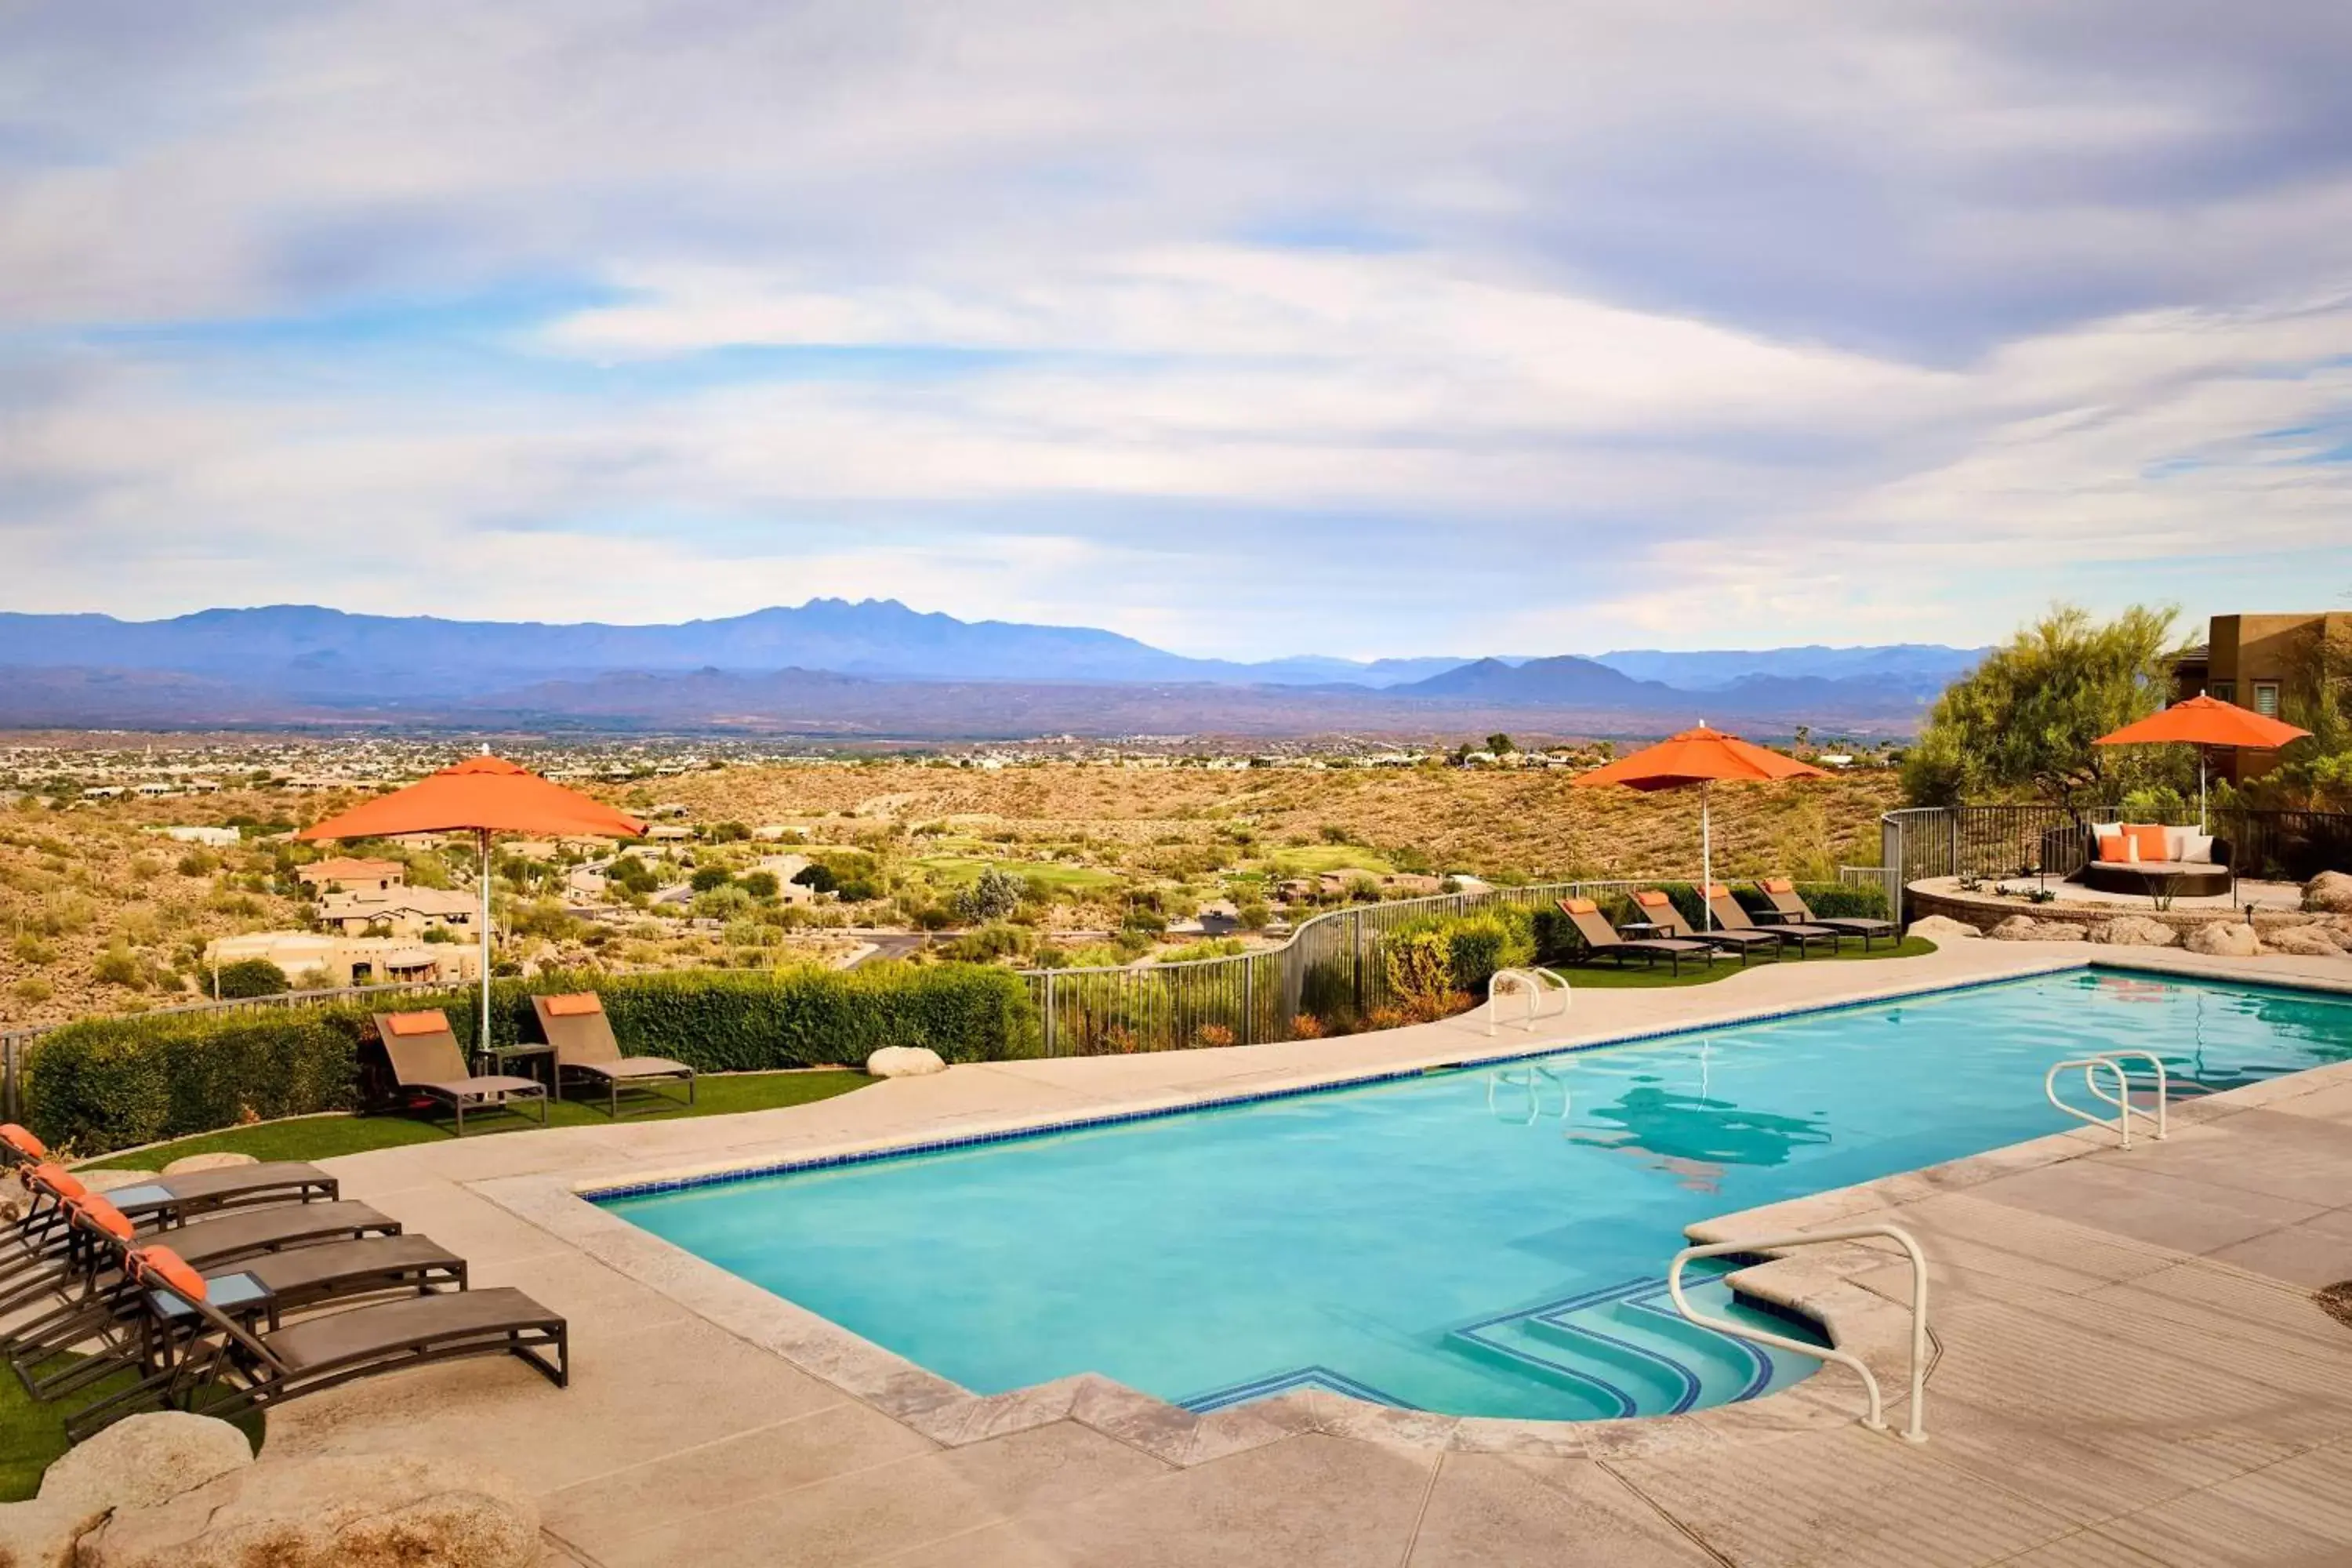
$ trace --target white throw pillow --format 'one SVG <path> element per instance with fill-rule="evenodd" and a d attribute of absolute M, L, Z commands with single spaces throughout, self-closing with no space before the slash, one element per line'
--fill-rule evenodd
<path fill-rule="evenodd" d="M 2179 847 L 2171 856 L 2176 861 L 2190 864 L 2212 864 L 2214 839 L 2212 836 L 2184 831 Z"/>
<path fill-rule="evenodd" d="M 2091 829 L 2095 839 L 2119 834 L 2123 825 L 2119 822 L 2103 824 L 2097 823 L 2091 824 Z"/>
<path fill-rule="evenodd" d="M 2170 862 L 2180 863 L 2186 860 L 2185 847 L 2187 839 L 2191 836 L 2191 830 L 2182 826 L 2167 826 L 2164 830 L 2166 848 L 2165 859 Z"/>

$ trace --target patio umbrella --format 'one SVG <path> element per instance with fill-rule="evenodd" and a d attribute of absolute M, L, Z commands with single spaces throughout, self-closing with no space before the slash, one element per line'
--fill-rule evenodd
<path fill-rule="evenodd" d="M 1571 780 L 1573 787 L 1622 786 L 1646 792 L 1697 785 L 1700 791 L 1702 832 L 1702 888 L 1712 884 L 1710 787 L 1713 783 L 1827 776 L 1822 771 L 1782 754 L 1708 728 L 1702 720 L 1700 725 Z M 1703 929 L 1712 929 L 1711 910 L 1702 894 Z"/>
<path fill-rule="evenodd" d="M 478 838 L 481 900 L 481 1045 L 488 1044 L 491 967 L 489 840 L 494 833 L 519 833 L 540 837 L 636 837 L 645 834 L 646 825 L 596 800 L 554 784 L 510 762 L 484 753 L 435 773 L 415 784 L 301 830 L 296 837 L 304 840 L 348 839 L 428 832 L 470 832 Z"/>
<path fill-rule="evenodd" d="M 2188 743 L 2200 747 L 2200 834 L 2207 833 L 2207 747 L 2274 750 L 2311 732 L 2202 693 L 2095 740 L 2097 745 Z"/>

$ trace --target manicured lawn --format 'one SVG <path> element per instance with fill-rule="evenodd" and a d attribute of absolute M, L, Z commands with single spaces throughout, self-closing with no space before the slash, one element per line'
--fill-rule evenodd
<path fill-rule="evenodd" d="M 299 1118 L 191 1137 L 166 1145 L 98 1161 L 89 1168 L 152 1169 L 186 1155 L 221 1152 L 248 1153 L 259 1160 L 320 1160 L 381 1148 L 452 1139 L 452 1123 L 446 1116 L 386 1114 L 361 1116 L 336 1115 Z M 810 1103 L 856 1089 L 874 1080 L 849 1069 L 783 1072 L 705 1075 L 698 1082 L 697 1103 L 691 1108 L 634 1110 L 628 1096 L 622 1102 L 624 1121 L 728 1114 Z M 592 1103 L 569 1099 L 550 1107 L 550 1126 L 610 1125 L 601 1098 Z M 468 1138 L 538 1131 L 537 1123 L 522 1115 L 469 1112 Z"/>
<path fill-rule="evenodd" d="M 1096 868 L 1056 862 L 994 859 L 983 857 L 937 855 L 919 858 L 914 862 L 941 886 L 959 887 L 976 881 L 984 868 L 993 866 L 1015 877 L 1034 881 L 1054 891 L 1085 890 L 1112 886 L 1120 880 L 1117 874 Z"/>
<path fill-rule="evenodd" d="M 1685 958 L 1679 975 L 1673 974 L 1664 961 L 1650 968 L 1635 963 L 1621 967 L 1612 960 L 1580 965 L 1553 964 L 1549 969 L 1577 988 L 1654 988 L 1702 984 L 1742 972 L 1738 954 L 1728 954 L 1711 964 L 1695 965 Z M 1858 963 L 1920 956 L 1936 951 L 1934 943 L 1923 938 L 1906 937 L 1897 945 L 1880 944 L 1867 953 L 1855 946 L 1844 946 L 1833 956 L 1818 949 L 1804 959 L 1765 960 L 1751 955 L 1748 967 L 1751 970 L 1769 967 L 1773 962 L 1790 963 Z"/>
<path fill-rule="evenodd" d="M 53 1405 L 35 1401 L 14 1373 L 0 1371 L 0 1502 L 20 1501 L 35 1496 L 46 1468 L 64 1453 L 68 1446 L 63 1426 L 67 1415 L 104 1394 L 128 1387 L 136 1378 L 131 1371 L 121 1372 L 87 1387 L 72 1391 Z M 236 1421 L 257 1452 L 264 1436 L 263 1416 L 257 1412 Z"/>
<path fill-rule="evenodd" d="M 1359 870 L 1376 876 L 1391 874 L 1395 868 L 1392 863 L 1375 851 L 1357 845 L 1311 845 L 1277 849 L 1270 858 L 1271 864 L 1281 876 L 1294 877 L 1352 870 Z"/>

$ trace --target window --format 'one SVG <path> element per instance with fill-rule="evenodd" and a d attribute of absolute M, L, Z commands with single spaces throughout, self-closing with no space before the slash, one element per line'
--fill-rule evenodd
<path fill-rule="evenodd" d="M 2210 695 L 2221 701 L 2235 702 L 2235 684 L 2233 680 L 2219 680 L 2211 683 L 2210 689 Z"/>
<path fill-rule="evenodd" d="M 2279 710 L 2279 684 L 2273 681 L 2257 681 L 2252 685 L 2253 710 L 2266 717 L 2275 718 Z"/>

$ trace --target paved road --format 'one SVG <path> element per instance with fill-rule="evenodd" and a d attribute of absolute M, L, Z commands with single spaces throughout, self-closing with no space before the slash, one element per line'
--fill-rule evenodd
<path fill-rule="evenodd" d="M 873 951 L 865 953 L 847 967 L 853 968 L 876 960 L 905 958 L 923 947 L 929 938 L 920 933 L 860 933 L 860 940 L 872 945 Z"/>

